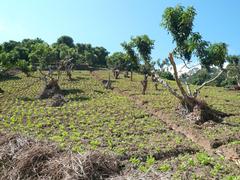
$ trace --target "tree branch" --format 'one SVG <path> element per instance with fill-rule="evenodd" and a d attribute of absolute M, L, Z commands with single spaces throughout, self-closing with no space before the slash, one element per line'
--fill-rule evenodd
<path fill-rule="evenodd" d="M 189 95 L 192 96 L 192 94 L 191 90 L 187 81 L 184 83 L 186 84 L 186 88 L 188 92 Z"/>
<path fill-rule="evenodd" d="M 170 93 L 176 97 L 181 100 L 183 100 L 183 97 L 178 94 L 167 82 L 162 79 L 155 73 L 155 76 L 158 82 L 162 84 Z"/>
<path fill-rule="evenodd" d="M 204 82 L 201 86 L 196 89 L 194 93 L 194 97 L 198 97 L 196 96 L 198 95 L 200 90 L 206 85 L 212 82 L 218 78 L 224 71 L 225 70 L 221 70 L 215 77 L 208 81 Z"/>
<path fill-rule="evenodd" d="M 178 74 L 175 62 L 173 58 L 173 57 L 172 53 L 169 53 L 169 59 L 174 71 L 174 74 L 176 82 L 181 93 L 185 98 L 187 95 L 186 91 L 184 89 L 178 76 Z"/>

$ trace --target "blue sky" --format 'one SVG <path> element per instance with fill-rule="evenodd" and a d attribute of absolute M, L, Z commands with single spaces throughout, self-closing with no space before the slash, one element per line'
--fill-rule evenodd
<path fill-rule="evenodd" d="M 186 6 L 193 5 L 197 11 L 195 22 L 194 30 L 200 32 L 204 39 L 213 42 L 226 42 L 229 46 L 229 52 L 232 54 L 240 54 L 240 26 L 239 22 L 240 12 L 240 0 L 183 0 L 179 1 L 175 0 L 0 0 L 0 43 L 10 40 L 21 40 L 24 38 L 34 38 L 39 37 L 51 44 L 55 42 L 58 37 L 62 35 L 70 35 L 76 42 L 85 43 L 90 43 L 96 46 L 103 46 L 111 52 L 118 51 L 123 51 L 119 43 L 129 40 L 131 36 L 146 34 L 155 41 L 155 48 L 152 55 L 154 59 L 161 58 L 165 58 L 169 52 L 173 49 L 172 38 L 160 25 L 162 15 L 165 8 L 169 6 L 174 6 L 178 4 Z"/>

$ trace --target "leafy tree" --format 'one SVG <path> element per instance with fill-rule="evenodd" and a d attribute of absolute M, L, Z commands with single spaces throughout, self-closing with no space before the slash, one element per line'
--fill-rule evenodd
<path fill-rule="evenodd" d="M 130 78 L 132 82 L 133 74 L 133 70 L 138 70 L 139 68 L 138 56 L 137 55 L 134 50 L 133 45 L 133 43 L 129 42 L 131 43 L 124 42 L 121 44 L 126 53 L 127 57 L 126 56 L 127 60 L 126 66 L 127 64 L 126 70 L 129 71 L 130 69 L 131 73 L 131 77 L 130 75 L 131 78 Z"/>
<path fill-rule="evenodd" d="M 92 47 L 91 44 L 85 44 L 77 43 L 76 46 L 77 53 L 79 54 L 79 63 L 87 63 L 92 66 L 97 66 L 106 67 L 107 63 L 107 59 L 106 59 L 109 53 L 104 47 Z"/>
<path fill-rule="evenodd" d="M 17 62 L 17 66 L 28 78 L 30 76 L 29 72 L 31 71 L 31 68 L 26 60 L 20 60 Z"/>
<path fill-rule="evenodd" d="M 227 67 L 227 78 L 231 80 L 236 82 L 237 86 L 240 87 L 240 56 L 232 55 L 230 57 L 229 55 L 227 59 L 229 63 Z"/>
<path fill-rule="evenodd" d="M 9 42 L 4 42 L 2 46 L 3 47 L 3 51 L 5 52 L 9 52 L 13 50 L 16 46 L 20 44 L 19 42 L 10 40 Z"/>
<path fill-rule="evenodd" d="M 139 36 L 133 37 L 131 38 L 133 46 L 136 47 L 140 55 L 140 56 L 144 63 L 143 73 L 146 74 L 150 74 L 151 68 L 152 68 L 151 59 L 151 52 L 154 47 L 154 40 L 152 40 L 146 35 L 141 35 L 143 36 Z"/>
<path fill-rule="evenodd" d="M 31 64 L 35 67 L 46 68 L 48 65 L 53 64 L 56 62 L 57 58 L 57 53 L 56 49 L 50 47 L 48 44 L 44 43 L 36 43 L 38 44 L 34 44 L 32 48 L 33 48 L 32 52 L 29 55 L 29 60 Z"/>
<path fill-rule="evenodd" d="M 98 65 L 104 67 L 106 67 L 106 57 L 108 56 L 109 52 L 103 47 L 96 47 L 94 48 L 93 49 L 95 56 L 96 54 L 97 59 L 95 63 L 94 64 L 94 65 Z"/>
<path fill-rule="evenodd" d="M 223 68 L 222 67 L 227 55 L 227 47 L 225 43 L 211 44 L 203 40 L 200 34 L 192 31 L 193 29 L 193 23 L 196 13 L 195 9 L 192 7 L 175 6 L 177 7 L 172 7 L 166 8 L 163 15 L 162 26 L 171 34 L 176 45 L 172 53 L 169 54 L 169 59 L 174 71 L 174 75 L 180 94 L 173 89 L 164 81 L 160 79 L 159 80 L 173 95 L 179 99 L 182 105 L 188 112 L 192 112 L 197 109 L 201 112 L 199 116 L 200 121 L 208 120 L 210 118 L 219 118 L 220 114 L 208 107 L 206 103 L 202 101 L 197 99 L 200 89 L 220 76 L 223 72 L 223 70 L 215 77 L 209 81 L 205 82 L 192 93 L 190 88 L 186 82 L 187 89 L 184 88 L 179 78 L 178 73 L 175 62 L 173 56 L 182 60 L 185 64 L 186 67 L 191 60 L 192 55 L 195 55 L 203 66 L 208 67 L 212 65 L 218 66 L 219 68 Z"/>
<path fill-rule="evenodd" d="M 97 60 L 97 56 L 93 50 L 88 50 L 90 51 L 85 50 L 84 53 L 84 57 L 83 55 L 84 61 L 85 62 L 89 63 L 88 64 L 88 65 L 93 66 L 96 64 Z"/>
<path fill-rule="evenodd" d="M 74 40 L 69 36 L 64 35 L 60 37 L 57 39 L 57 44 L 64 44 L 71 48 L 72 47 L 74 47 Z"/>
<path fill-rule="evenodd" d="M 164 79 L 170 80 L 174 80 L 174 78 L 171 72 L 167 71 L 161 71 L 157 72 L 159 76 L 160 77 Z"/>
<path fill-rule="evenodd" d="M 121 52 L 116 52 L 112 54 L 113 55 L 108 56 L 107 60 L 107 64 L 109 68 L 116 68 L 120 70 L 124 70 L 126 66 L 126 54 L 125 54 Z"/>

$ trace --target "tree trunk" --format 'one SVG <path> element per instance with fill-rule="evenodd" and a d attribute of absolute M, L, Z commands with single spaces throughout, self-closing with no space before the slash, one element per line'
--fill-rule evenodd
<path fill-rule="evenodd" d="M 70 71 L 68 71 L 66 72 L 69 80 L 72 81 L 73 79 L 72 80 L 72 75 Z"/>
<path fill-rule="evenodd" d="M 154 84 L 155 90 L 158 90 L 158 83 L 156 81 Z"/>
<path fill-rule="evenodd" d="M 125 73 L 124 77 L 127 78 L 129 78 L 129 73 L 128 69 Z"/>
<path fill-rule="evenodd" d="M 39 97 L 41 99 L 45 99 L 53 97 L 56 94 L 61 94 L 61 90 L 59 84 L 58 85 L 58 80 L 52 79 L 46 84 L 46 85 L 41 93 Z"/>
<path fill-rule="evenodd" d="M 116 80 L 117 78 L 118 80 L 119 73 L 120 75 L 120 70 L 116 69 L 113 70 L 113 74 Z"/>
<path fill-rule="evenodd" d="M 144 96 L 147 88 L 147 82 L 148 84 L 147 78 L 147 74 L 144 74 L 144 79 L 145 80 L 141 81 L 142 86 L 143 86 L 142 93 Z"/>
<path fill-rule="evenodd" d="M 133 71 L 131 69 L 130 80 L 133 81 Z"/>
<path fill-rule="evenodd" d="M 186 112 L 185 116 L 192 116 L 196 124 L 197 123 L 202 123 L 209 120 L 217 121 L 217 122 L 221 121 L 223 117 L 229 116 L 228 114 L 215 110 L 209 107 L 207 103 L 201 100 L 197 99 L 197 95 L 199 94 L 200 89 L 204 87 L 207 84 L 213 81 L 219 77 L 223 72 L 223 70 L 221 70 L 219 74 L 217 76 L 210 80 L 204 83 L 198 88 L 196 90 L 192 96 L 192 94 L 189 86 L 187 83 L 187 86 L 188 94 L 185 90 L 178 76 L 176 65 L 173 58 L 172 54 L 170 52 L 169 57 L 169 59 L 174 71 L 174 77 L 181 95 L 180 95 L 176 92 L 174 92 L 170 86 L 169 87 L 167 83 L 164 83 L 165 87 L 167 87 L 173 95 L 179 99 L 182 107 L 185 111 Z"/>
<path fill-rule="evenodd" d="M 23 71 L 23 73 L 27 76 L 25 77 L 30 77 L 30 73 L 26 71 Z"/>

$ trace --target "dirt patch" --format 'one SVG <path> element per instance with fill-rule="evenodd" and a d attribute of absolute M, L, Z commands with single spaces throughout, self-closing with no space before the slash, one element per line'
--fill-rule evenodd
<path fill-rule="evenodd" d="M 38 98 L 41 99 L 47 99 L 52 97 L 56 94 L 62 94 L 62 92 L 58 83 L 58 80 L 53 79 L 49 81 L 48 84 L 46 84 L 44 88 L 40 94 Z"/>
<path fill-rule="evenodd" d="M 214 139 L 211 143 L 211 147 L 213 148 L 217 148 L 221 146 L 229 143 L 235 141 L 240 140 L 240 134 L 237 134 L 235 135 L 223 137 L 222 139 Z"/>

